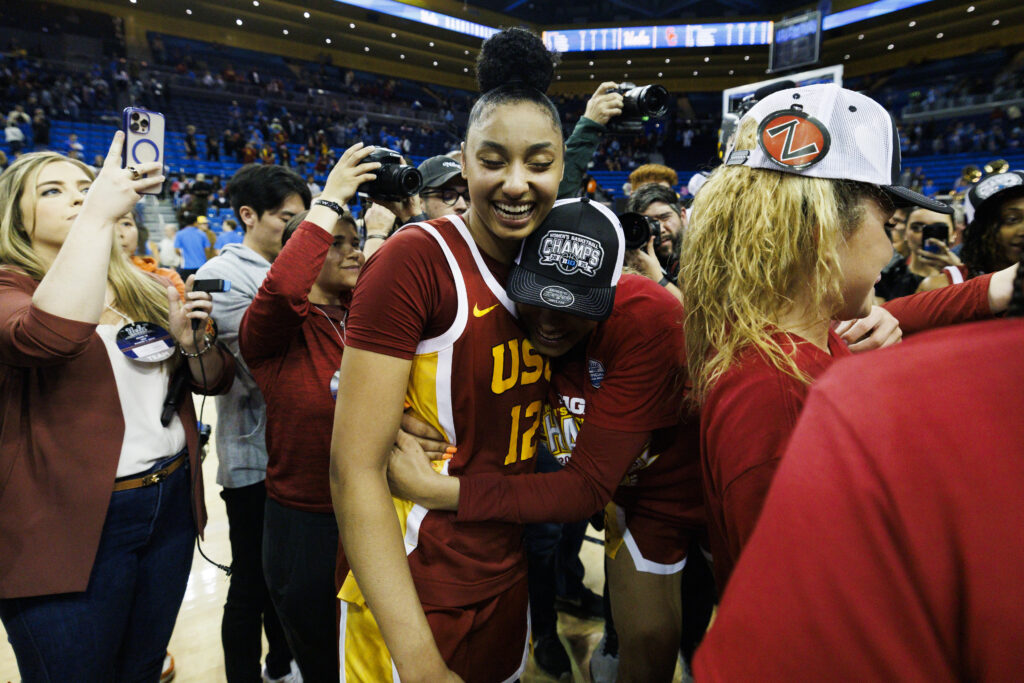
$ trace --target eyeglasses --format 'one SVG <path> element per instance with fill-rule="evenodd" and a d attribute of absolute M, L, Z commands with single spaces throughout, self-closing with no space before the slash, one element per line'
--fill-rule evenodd
<path fill-rule="evenodd" d="M 461 191 L 454 189 L 445 189 L 443 190 L 432 190 L 424 191 L 420 193 L 422 197 L 434 196 L 439 197 L 444 204 L 448 206 L 454 206 L 457 202 L 460 196 L 468 206 L 470 202 L 470 196 L 468 190 Z"/>

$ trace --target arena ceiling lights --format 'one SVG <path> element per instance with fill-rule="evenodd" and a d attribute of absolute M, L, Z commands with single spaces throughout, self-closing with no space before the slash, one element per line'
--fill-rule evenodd
<path fill-rule="evenodd" d="M 738 22 L 559 30 L 543 31 L 543 38 L 548 48 L 561 52 L 618 50 L 625 49 L 698 48 L 767 45 L 771 43 L 771 21 L 758 21 L 754 22 Z M 402 19 L 486 40 L 499 29 L 393 0 L 335 0 L 338 2 Z M 877 0 L 868 4 L 827 15 L 822 21 L 822 30 L 826 31 L 930 2 L 932 0 Z"/>
<path fill-rule="evenodd" d="M 415 22 L 463 34 L 485 39 L 498 32 L 498 29 L 407 4 L 393 0 L 339 0 L 335 0 L 343 4 L 351 5 L 390 16 Z"/>

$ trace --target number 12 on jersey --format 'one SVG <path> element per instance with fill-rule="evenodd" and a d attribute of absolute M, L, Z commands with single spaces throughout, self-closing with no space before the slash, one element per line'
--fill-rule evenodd
<path fill-rule="evenodd" d="M 509 449 L 504 461 L 505 466 L 513 464 L 518 460 L 526 461 L 534 457 L 536 450 L 536 432 L 540 425 L 542 401 L 536 400 L 525 406 L 519 405 L 514 406 L 511 411 L 511 427 L 509 445 Z M 526 427 L 525 431 L 521 431 L 522 427 Z"/>

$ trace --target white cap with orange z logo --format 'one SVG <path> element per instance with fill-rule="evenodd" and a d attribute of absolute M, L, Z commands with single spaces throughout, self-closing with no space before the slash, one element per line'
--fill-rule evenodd
<path fill-rule="evenodd" d="M 891 195 L 897 205 L 916 205 L 946 214 L 953 213 L 951 207 L 897 184 L 901 166 L 900 144 L 896 125 L 890 113 L 869 97 L 833 84 L 818 84 L 776 91 L 758 102 L 742 119 L 751 118 L 758 122 L 757 143 L 754 149 L 733 151 L 726 161 L 726 165 L 740 165 L 820 178 L 855 181 L 877 185 Z"/>

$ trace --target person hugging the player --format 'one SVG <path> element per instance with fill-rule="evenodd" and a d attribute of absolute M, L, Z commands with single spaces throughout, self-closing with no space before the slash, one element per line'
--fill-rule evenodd
<path fill-rule="evenodd" d="M 682 343 L 682 309 L 677 299 L 657 284 L 639 275 L 621 275 L 626 242 L 616 217 L 603 206 L 585 199 L 560 200 L 538 231 L 527 238 L 506 285 L 536 349 L 552 359 L 552 382 L 544 405 L 543 434 L 552 453 L 568 464 L 558 472 L 509 477 L 493 474 L 438 476 L 428 464 L 428 457 L 441 457 L 447 444 L 426 442 L 427 454 L 411 436 L 401 435 L 389 469 L 393 489 L 432 509 L 457 510 L 459 523 L 579 521 L 605 508 L 607 579 L 620 645 L 619 681 L 672 681 L 681 637 L 682 611 L 680 575 L 686 564 L 690 537 L 704 525 L 698 459 L 697 423 L 680 417 L 685 372 Z M 404 426 L 421 437 L 438 437 L 412 418 Z"/>

